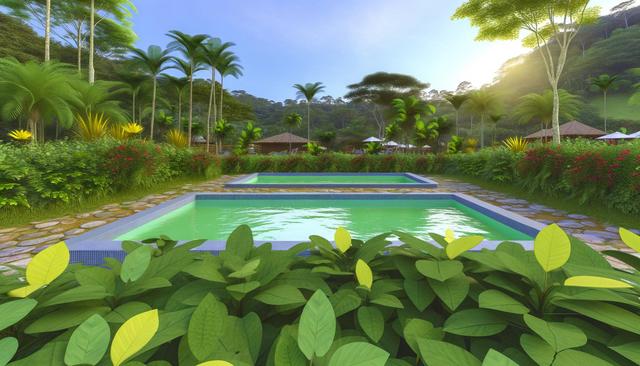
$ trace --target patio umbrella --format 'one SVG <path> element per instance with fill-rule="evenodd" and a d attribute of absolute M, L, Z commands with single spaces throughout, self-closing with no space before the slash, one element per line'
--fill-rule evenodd
<path fill-rule="evenodd" d="M 380 139 L 375 137 L 370 137 L 366 139 L 361 142 L 367 143 L 372 142 L 380 142 L 384 141 Z"/>
<path fill-rule="evenodd" d="M 426 149 L 431 149 L 431 146 L 429 145 L 425 145 L 421 148 Z"/>
<path fill-rule="evenodd" d="M 620 132 L 616 132 L 600 137 L 596 138 L 599 140 L 616 140 L 631 139 L 635 138 Z"/>
<path fill-rule="evenodd" d="M 637 132 L 629 135 L 629 137 L 636 139 L 640 139 L 640 131 Z"/>
<path fill-rule="evenodd" d="M 382 145 L 389 147 L 397 147 L 400 145 L 397 142 L 393 141 L 389 141 L 385 143 Z"/>

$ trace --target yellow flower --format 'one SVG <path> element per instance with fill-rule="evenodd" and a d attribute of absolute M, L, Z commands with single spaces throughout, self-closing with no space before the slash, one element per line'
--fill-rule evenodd
<path fill-rule="evenodd" d="M 128 134 L 133 134 L 131 135 L 140 134 L 144 129 L 144 127 L 138 123 L 132 122 L 129 123 L 123 126 L 123 130 Z"/>
<path fill-rule="evenodd" d="M 26 141 L 31 139 L 32 137 L 32 133 L 26 130 L 13 130 L 7 135 L 12 138 L 19 141 Z"/>

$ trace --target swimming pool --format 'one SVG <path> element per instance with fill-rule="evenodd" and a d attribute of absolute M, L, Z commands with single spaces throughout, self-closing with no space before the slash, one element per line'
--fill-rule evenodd
<path fill-rule="evenodd" d="M 255 173 L 236 179 L 224 185 L 228 188 L 437 188 L 437 183 L 431 180 L 412 173 Z"/>
<path fill-rule="evenodd" d="M 451 193 L 279 193 L 259 194 L 237 193 L 195 193 L 183 196 L 92 231 L 68 241 L 73 261 L 88 264 L 100 264 L 103 257 L 123 258 L 120 242 L 124 240 L 141 240 L 164 235 L 179 241 L 202 239 L 208 240 L 199 250 L 217 252 L 224 249 L 226 237 L 239 225 L 246 224 L 251 227 L 257 244 L 271 242 L 275 250 L 283 250 L 308 239 L 309 235 L 320 235 L 331 240 L 336 227 L 346 227 L 356 239 L 368 239 L 382 233 L 398 230 L 429 240 L 428 233 L 433 232 L 443 234 L 447 228 L 454 230 L 458 236 L 471 235 L 482 235 L 487 239 L 480 247 L 494 248 L 497 243 L 508 240 L 522 243 L 526 247 L 531 248 L 532 239 L 544 225 L 463 194 Z"/>

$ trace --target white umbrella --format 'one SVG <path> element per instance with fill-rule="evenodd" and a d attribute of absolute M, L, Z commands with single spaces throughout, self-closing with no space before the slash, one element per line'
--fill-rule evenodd
<path fill-rule="evenodd" d="M 411 144 L 409 144 L 404 147 L 408 148 L 415 148 L 415 146 Z"/>
<path fill-rule="evenodd" d="M 384 141 L 380 139 L 375 137 L 370 137 L 362 141 L 366 143 L 371 142 L 380 142 Z"/>
<path fill-rule="evenodd" d="M 396 147 L 400 145 L 397 142 L 393 141 L 389 141 L 385 143 L 384 142 L 384 146 L 392 147 Z"/>
<path fill-rule="evenodd" d="M 637 132 L 629 135 L 629 137 L 636 139 L 640 139 L 640 131 Z"/>
<path fill-rule="evenodd" d="M 421 148 L 426 149 L 431 149 L 431 146 L 427 145 L 425 145 Z"/>
<path fill-rule="evenodd" d="M 630 139 L 634 138 L 630 136 L 622 133 L 620 132 L 616 132 L 600 137 L 596 138 L 599 140 L 618 140 L 626 139 Z"/>

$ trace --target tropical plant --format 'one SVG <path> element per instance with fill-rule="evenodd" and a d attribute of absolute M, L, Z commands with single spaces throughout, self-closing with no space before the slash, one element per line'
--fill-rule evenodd
<path fill-rule="evenodd" d="M 177 67 L 181 68 L 185 75 L 189 81 L 189 104 L 188 127 L 188 145 L 190 148 L 192 141 L 193 113 L 193 88 L 194 74 L 202 67 L 201 58 L 201 49 L 203 45 L 210 37 L 204 34 L 190 35 L 176 30 L 172 30 L 167 35 L 174 40 L 169 45 L 170 50 L 180 52 L 187 62 L 181 62 L 175 59 Z"/>
<path fill-rule="evenodd" d="M 467 104 L 470 111 L 480 117 L 481 132 L 480 135 L 480 147 L 485 148 L 485 120 L 493 114 L 496 114 L 499 107 L 498 101 L 495 95 L 486 89 L 482 89 L 474 92 L 469 95 L 469 99 Z"/>
<path fill-rule="evenodd" d="M 23 118 L 27 120 L 28 128 L 34 137 L 34 142 L 39 140 L 44 141 L 44 124 L 55 119 L 62 127 L 70 127 L 73 123 L 73 106 L 80 105 L 80 100 L 70 81 L 74 76 L 68 66 L 56 63 L 47 63 L 41 64 L 34 62 L 21 63 L 14 59 L 0 59 L 0 99 L 2 118 L 9 120 Z"/>
<path fill-rule="evenodd" d="M 153 86 L 150 125 L 150 138 L 153 142 L 154 136 L 154 130 L 156 107 L 157 87 L 158 77 L 162 72 L 168 68 L 167 64 L 171 58 L 169 55 L 170 50 L 163 50 L 160 46 L 152 45 L 148 47 L 146 52 L 143 50 L 134 48 L 130 51 L 133 53 L 132 60 L 142 68 L 152 79 Z"/>
<path fill-rule="evenodd" d="M 325 147 L 329 148 L 336 138 L 336 133 L 333 131 L 323 131 L 317 134 L 317 138 L 320 144 Z"/>
<path fill-rule="evenodd" d="M 427 122 L 422 121 L 424 120 L 419 120 L 416 122 L 415 133 L 415 139 L 416 145 L 420 148 L 428 143 L 428 142 L 437 140 L 440 134 L 439 130 L 440 124 L 444 117 L 434 118 Z"/>
<path fill-rule="evenodd" d="M 141 124 L 134 122 L 130 122 L 122 126 L 123 131 L 129 136 L 139 135 L 143 132 L 144 128 Z"/>
<path fill-rule="evenodd" d="M 519 102 L 514 111 L 514 116 L 524 123 L 534 121 L 538 121 L 541 125 L 541 129 L 548 129 L 553 119 L 554 110 L 553 106 L 554 102 L 554 96 L 550 89 L 541 94 L 531 93 L 521 97 Z M 562 120 L 569 120 L 577 117 L 583 104 L 580 98 L 560 88 L 558 92 L 560 100 L 559 118 Z"/>
<path fill-rule="evenodd" d="M 83 80 L 74 80 L 72 83 L 73 88 L 77 91 L 80 104 L 77 108 L 79 112 L 87 116 L 91 113 L 96 114 L 103 114 L 112 121 L 117 121 L 122 122 L 128 120 L 129 118 L 120 105 L 120 103 L 117 99 L 119 95 L 128 89 L 127 85 L 120 82 L 98 81 L 94 84 L 90 84 Z"/>
<path fill-rule="evenodd" d="M 140 93 L 148 79 L 146 75 L 139 73 L 127 73 L 119 76 L 123 79 L 124 89 L 132 96 L 132 100 L 131 120 L 137 120 L 137 116 L 136 112 L 137 108 L 137 100 Z"/>
<path fill-rule="evenodd" d="M 177 105 L 177 113 L 178 129 L 182 131 L 182 112 L 183 96 L 185 89 L 189 84 L 188 78 L 181 78 L 166 74 L 162 74 L 163 79 L 171 86 L 173 87 L 177 95 L 178 100 Z"/>
<path fill-rule="evenodd" d="M 492 123 L 492 144 L 496 144 L 496 132 L 498 123 L 507 115 L 500 113 L 495 113 L 490 115 L 489 114 L 489 119 Z"/>
<path fill-rule="evenodd" d="M 307 106 L 307 140 L 311 142 L 311 136 L 310 107 L 311 103 L 317 94 L 323 91 L 326 87 L 320 82 L 313 83 L 307 83 L 304 85 L 298 84 L 294 84 L 293 87 L 298 91 L 297 96 L 298 99 L 305 99 Z"/>
<path fill-rule="evenodd" d="M 473 138 L 468 138 L 466 139 L 465 139 L 462 145 L 463 147 L 463 151 L 466 153 L 472 153 L 476 151 L 479 143 L 477 139 Z"/>
<path fill-rule="evenodd" d="M 129 135 L 125 130 L 122 124 L 113 124 L 109 127 L 108 131 L 108 135 L 115 139 L 120 141 L 125 140 L 129 137 Z"/>
<path fill-rule="evenodd" d="M 364 150 L 367 154 L 376 155 L 383 151 L 383 147 L 384 148 L 382 144 L 378 142 L 370 142 L 365 144 L 364 149 Z"/>
<path fill-rule="evenodd" d="M 456 94 L 448 93 L 444 95 L 444 99 L 454 108 L 456 116 L 455 125 L 456 134 L 459 135 L 459 113 L 461 108 L 469 98 L 469 94 Z"/>
<path fill-rule="evenodd" d="M 86 115 L 77 115 L 76 118 L 77 134 L 79 138 L 85 141 L 93 141 L 104 137 L 109 132 L 109 119 L 103 114 L 97 114 L 89 111 Z"/>
<path fill-rule="evenodd" d="M 254 142 L 262 137 L 262 129 L 254 126 L 254 122 L 249 121 L 241 132 L 237 142 L 235 150 L 237 155 L 247 154 L 248 149 Z"/>
<path fill-rule="evenodd" d="M 232 125 L 224 119 L 220 119 L 216 122 L 214 130 L 216 139 L 216 154 L 218 154 L 222 151 L 224 144 L 224 140 L 234 129 L 233 125 Z"/>
<path fill-rule="evenodd" d="M 243 75 L 243 67 L 238 63 L 239 59 L 236 55 L 231 52 L 227 51 L 222 53 L 221 57 L 220 62 L 217 68 L 221 76 L 221 83 L 220 104 L 219 111 L 220 113 L 219 118 L 223 118 L 224 100 L 224 81 L 226 76 L 231 76 L 237 79 L 238 78 Z"/>
<path fill-rule="evenodd" d="M 414 136 L 418 128 L 420 128 L 424 138 L 433 133 L 434 128 L 429 128 L 432 124 L 426 124 L 423 119 L 427 116 L 435 113 L 436 111 L 434 106 L 413 96 L 411 96 L 405 99 L 397 99 L 393 100 L 394 122 L 398 124 L 403 133 L 403 140 L 406 145 L 410 142 L 410 137 Z M 437 133 L 437 127 L 435 129 Z"/>
<path fill-rule="evenodd" d="M 181 131 L 177 129 L 173 129 L 169 131 L 165 134 L 166 139 L 167 143 L 168 143 L 173 146 L 179 148 L 184 148 L 188 146 L 188 140 L 186 135 Z"/>
<path fill-rule="evenodd" d="M 503 143 L 504 146 L 511 151 L 517 153 L 526 151 L 526 150 L 528 146 L 528 141 L 521 137 L 517 136 L 515 137 L 510 137 L 504 140 Z"/>
<path fill-rule="evenodd" d="M 451 136 L 450 140 L 447 144 L 447 153 L 452 154 L 454 154 L 458 153 L 463 150 L 462 149 L 463 144 L 463 140 L 460 136 L 454 135 L 452 136 Z"/>
<path fill-rule="evenodd" d="M 9 131 L 8 136 L 17 141 L 23 142 L 30 141 L 33 137 L 32 133 L 26 130 L 14 130 L 10 132 Z"/>
<path fill-rule="evenodd" d="M 611 76 L 607 74 L 602 74 L 597 77 L 591 78 L 589 81 L 592 86 L 600 90 L 603 94 L 603 108 L 604 126 L 604 130 L 607 134 L 607 116 L 607 99 L 608 91 L 616 86 L 618 79 L 617 75 Z"/>
<path fill-rule="evenodd" d="M 293 129 L 301 128 L 300 127 L 302 123 L 302 116 L 297 113 L 293 112 L 288 114 L 287 114 L 284 119 L 284 123 L 290 133 L 291 133 Z M 291 137 L 289 140 L 289 153 L 291 153 L 292 147 Z"/>
<path fill-rule="evenodd" d="M 401 134 L 401 128 L 400 128 L 398 123 L 394 122 L 385 127 L 385 131 L 384 136 L 385 140 L 390 141 L 399 138 Z"/>

